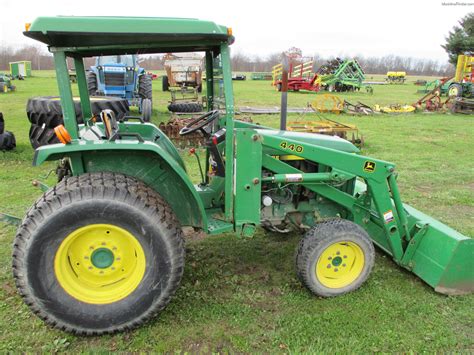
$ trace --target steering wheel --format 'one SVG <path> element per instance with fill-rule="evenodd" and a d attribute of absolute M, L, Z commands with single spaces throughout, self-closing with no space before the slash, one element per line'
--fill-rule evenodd
<path fill-rule="evenodd" d="M 206 113 L 194 119 L 179 131 L 179 135 L 183 136 L 188 135 L 195 132 L 199 130 L 206 136 L 210 134 L 203 128 L 208 125 L 214 121 L 219 117 L 219 110 L 214 110 Z"/>

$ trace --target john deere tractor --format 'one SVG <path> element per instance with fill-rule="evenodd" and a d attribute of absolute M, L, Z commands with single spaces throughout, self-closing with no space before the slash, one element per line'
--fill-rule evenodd
<path fill-rule="evenodd" d="M 474 56 L 463 55 L 459 55 L 458 57 L 455 76 L 449 85 L 448 92 L 448 96 L 454 98 L 459 98 L 463 97 L 468 98 L 474 98 Z"/>
<path fill-rule="evenodd" d="M 53 327 L 79 334 L 105 334 L 135 328 L 164 310 L 179 286 L 184 271 L 185 251 L 182 226 L 191 226 L 208 234 L 227 233 L 250 238 L 259 226 L 281 231 L 291 230 L 304 234 L 297 248 L 295 262 L 296 276 L 314 295 L 325 297 L 338 296 L 362 287 L 374 267 L 374 246 L 386 253 L 402 268 L 411 271 L 440 293 L 457 294 L 472 292 L 474 288 L 473 263 L 474 241 L 401 201 L 395 163 L 360 155 L 355 146 L 342 138 L 274 129 L 234 120 L 234 100 L 229 46 L 234 42 L 231 28 L 196 19 L 103 17 L 40 17 L 32 23 L 25 35 L 46 44 L 53 54 L 64 122 L 54 129 L 59 142 L 36 149 L 33 164 L 37 166 L 47 161 L 58 161 L 58 183 L 34 203 L 25 216 L 17 232 L 13 253 L 13 272 L 19 292 L 33 312 Z M 205 138 L 206 157 L 200 183 L 192 183 L 182 159 L 168 137 L 153 124 L 124 118 L 119 121 L 110 109 L 100 111 L 101 121 L 87 118 L 92 116 L 83 58 L 100 55 L 118 56 L 127 53 L 166 53 L 180 51 L 205 53 L 207 112 L 194 118 L 179 131 L 182 137 L 199 131 Z M 66 58 L 73 57 L 77 74 L 83 123 L 77 123 Z"/>
<path fill-rule="evenodd" d="M 129 106 L 135 106 L 139 108 L 139 111 L 146 122 L 150 121 L 152 110 L 152 77 L 146 73 L 145 69 L 140 67 L 136 55 L 108 55 L 97 57 L 95 66 L 92 66 L 87 74 L 87 82 L 90 95 L 102 95 L 112 97 L 120 97 L 128 100 Z"/>
<path fill-rule="evenodd" d="M 11 91 L 15 91 L 16 90 L 16 86 L 12 84 L 12 80 L 11 76 L 7 75 L 3 73 L 0 73 L 0 94 L 2 93 L 6 93 Z"/>

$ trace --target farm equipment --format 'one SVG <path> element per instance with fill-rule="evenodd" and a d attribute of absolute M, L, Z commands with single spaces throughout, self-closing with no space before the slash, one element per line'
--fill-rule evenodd
<path fill-rule="evenodd" d="M 451 77 L 441 78 L 437 83 L 437 86 L 435 87 L 429 92 L 421 98 L 416 102 L 411 105 L 414 109 L 425 109 L 428 111 L 438 111 L 448 107 L 446 106 L 451 102 L 451 97 L 449 97 L 445 100 L 442 100 L 441 95 L 442 97 L 443 87 L 447 86 L 449 82 L 454 78 Z"/>
<path fill-rule="evenodd" d="M 442 96 L 447 94 L 452 78 L 452 77 L 449 78 L 445 77 L 443 78 L 434 80 L 429 82 L 425 82 L 424 87 L 425 88 L 417 90 L 417 93 L 422 93 L 426 94 L 431 92 L 435 89 L 439 91 L 439 95 Z"/>
<path fill-rule="evenodd" d="M 408 205 L 402 203 L 396 180 L 397 174 L 393 163 L 361 155 L 353 144 L 338 137 L 273 129 L 235 120 L 230 49 L 234 39 L 230 28 L 195 19 L 104 17 L 40 17 L 32 23 L 25 35 L 48 45 L 53 54 L 65 125 L 55 128 L 60 144 L 44 146 L 36 150 L 33 164 L 37 166 L 47 161 L 59 161 L 60 181 L 33 204 L 18 229 L 13 248 L 13 274 L 20 293 L 34 313 L 54 327 L 79 334 L 95 335 L 128 330 L 141 325 L 166 307 L 178 287 L 183 274 L 185 250 L 181 226 L 191 226 L 210 234 L 229 232 L 251 238 L 259 224 L 276 231 L 294 230 L 307 233 L 298 245 L 295 263 L 298 277 L 311 292 L 322 297 L 337 296 L 357 289 L 366 281 L 374 264 L 374 244 L 389 255 L 398 265 L 412 272 L 440 293 L 453 294 L 472 292 L 474 287 L 473 262 L 474 241 Z M 206 157 L 199 184 L 193 185 L 177 150 L 160 128 L 150 123 L 126 121 L 118 122 L 110 110 L 102 110 L 101 121 L 78 125 L 67 69 L 67 55 L 74 58 L 83 117 L 92 117 L 82 58 L 100 54 L 117 55 L 124 53 L 164 53 L 178 49 L 185 52 L 205 52 L 208 112 L 191 120 L 178 134 L 184 137 L 199 131 L 206 139 Z"/>
<path fill-rule="evenodd" d="M 272 73 L 262 72 L 253 72 L 251 75 L 251 80 L 273 80 Z"/>
<path fill-rule="evenodd" d="M 199 101 L 198 93 L 202 92 L 202 65 L 203 57 L 195 53 L 177 54 L 168 53 L 163 57 L 166 74 L 162 79 L 162 85 L 163 91 L 171 91 L 171 100 L 168 109 L 172 112 L 201 112 L 203 108 Z"/>
<path fill-rule="evenodd" d="M 398 71 L 388 71 L 387 74 L 386 81 L 391 84 L 404 84 L 406 80 L 406 72 Z"/>
<path fill-rule="evenodd" d="M 332 120 L 318 114 L 318 120 L 309 121 L 304 120 L 290 121 L 287 130 L 290 131 L 311 133 L 339 137 L 349 141 L 360 148 L 364 143 L 362 135 L 359 134 L 358 128 L 354 125 L 347 124 Z"/>
<path fill-rule="evenodd" d="M 152 109 L 152 78 L 146 73 L 145 69 L 140 67 L 138 63 L 137 55 L 107 55 L 97 57 L 95 65 L 91 67 L 87 75 L 89 95 L 93 95 L 115 97 L 126 99 L 129 106 L 137 106 L 143 118 L 147 122 L 151 119 Z"/>
<path fill-rule="evenodd" d="M 232 74 L 232 80 L 239 81 L 245 81 L 246 79 L 246 75 L 242 74 L 234 73 L 236 74 Z"/>
<path fill-rule="evenodd" d="M 330 92 L 336 91 L 337 92 L 353 91 L 358 90 L 363 86 L 363 82 L 365 79 L 365 74 L 361 67 L 356 59 L 351 59 L 343 60 L 340 58 L 336 58 L 328 61 L 319 68 L 317 72 L 320 81 L 320 85 L 326 90 Z"/>
<path fill-rule="evenodd" d="M 16 90 L 16 86 L 12 84 L 12 78 L 8 75 L 0 73 L 0 93 L 5 93 Z"/>
<path fill-rule="evenodd" d="M 463 55 L 459 55 L 457 63 L 455 76 L 453 80 L 449 85 L 448 90 L 448 97 L 462 97 L 469 98 L 474 97 L 474 56 Z"/>
<path fill-rule="evenodd" d="M 317 74 L 313 73 L 313 60 L 298 64 L 293 61 L 290 62 L 288 82 L 288 90 L 291 91 L 296 91 L 296 92 L 301 90 L 318 92 L 320 89 L 320 87 Z M 272 79 L 273 77 L 272 85 L 276 87 L 278 91 L 282 91 L 282 81 L 283 65 L 279 64 L 272 67 Z"/>

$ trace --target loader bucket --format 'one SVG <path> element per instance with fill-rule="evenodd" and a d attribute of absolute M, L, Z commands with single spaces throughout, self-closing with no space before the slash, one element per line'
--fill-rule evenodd
<path fill-rule="evenodd" d="M 447 226 L 440 222 L 405 204 L 404 206 L 410 222 L 423 227 L 424 234 L 418 240 L 413 253 L 409 254 L 404 257 L 403 264 L 414 273 L 440 293 L 450 295 L 459 295 L 474 292 L 474 239 L 465 236 Z"/>

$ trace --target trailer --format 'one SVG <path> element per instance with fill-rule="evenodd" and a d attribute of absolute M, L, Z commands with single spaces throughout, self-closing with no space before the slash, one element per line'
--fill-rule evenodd
<path fill-rule="evenodd" d="M 10 72 L 13 78 L 21 78 L 30 77 L 31 75 L 31 61 L 18 61 L 14 62 L 10 62 L 9 64 L 10 68 Z"/>
<path fill-rule="evenodd" d="M 317 92 L 320 91 L 320 82 L 318 79 L 318 74 L 314 73 L 313 70 L 314 63 L 312 60 L 303 63 L 295 64 L 294 62 L 290 62 L 288 82 L 288 90 L 291 91 L 301 91 L 300 90 Z M 282 85 L 283 65 L 279 64 L 272 67 L 272 85 L 275 86 L 278 91 L 282 90 Z"/>

